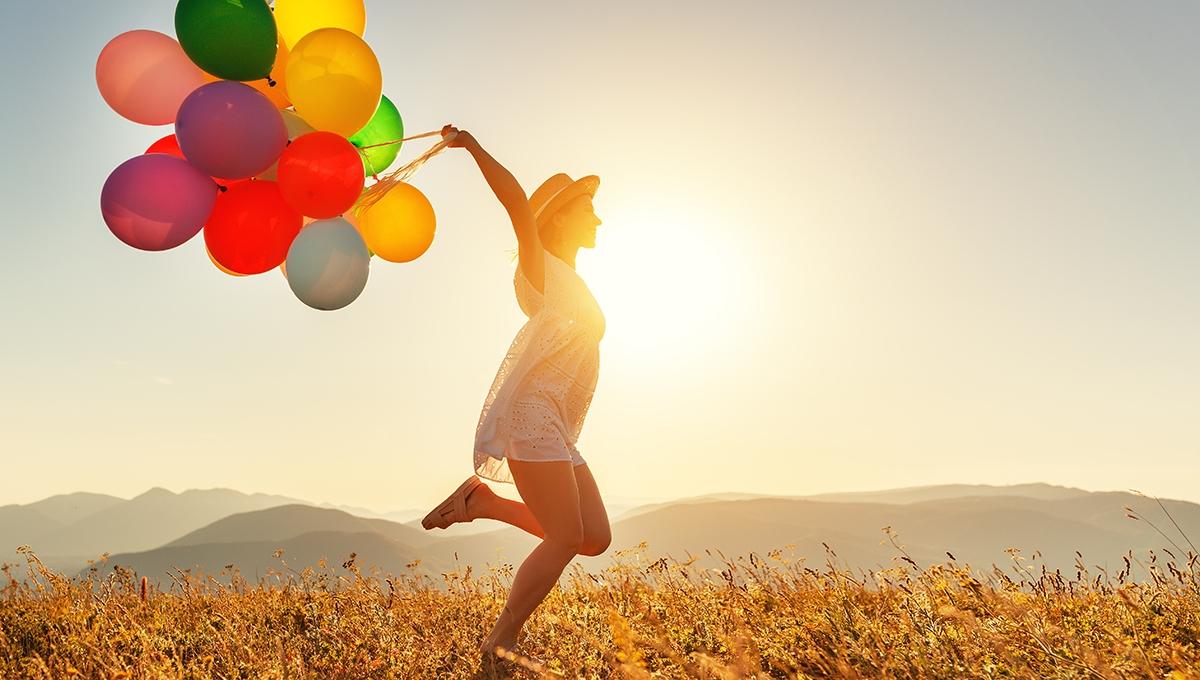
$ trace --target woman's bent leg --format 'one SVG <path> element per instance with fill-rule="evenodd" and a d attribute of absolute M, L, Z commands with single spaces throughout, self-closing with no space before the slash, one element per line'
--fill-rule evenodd
<path fill-rule="evenodd" d="M 611 528 L 608 516 L 596 482 L 587 463 L 582 463 L 573 467 L 580 501 L 580 512 L 584 527 L 584 539 L 580 551 L 580 555 L 599 556 L 607 550 L 611 542 Z"/>
<path fill-rule="evenodd" d="M 499 496 L 485 485 L 474 490 L 468 498 L 467 507 L 468 513 L 471 519 L 491 519 L 502 522 L 523 530 L 538 538 L 544 538 L 544 531 L 534 515 L 524 503 Z"/>
<path fill-rule="evenodd" d="M 543 541 L 528 556 L 517 571 L 503 614 L 482 646 L 482 650 L 489 651 L 496 645 L 512 647 L 519 629 L 545 597 L 582 546 L 584 534 L 575 476 L 570 461 L 520 461 L 509 458 L 509 465 L 519 493 L 530 511 L 544 531 Z"/>

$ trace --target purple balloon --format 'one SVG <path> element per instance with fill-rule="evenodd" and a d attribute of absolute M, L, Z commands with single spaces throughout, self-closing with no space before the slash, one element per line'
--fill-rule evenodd
<path fill-rule="evenodd" d="M 212 178 L 183 159 L 165 154 L 155 153 L 135 157 L 122 163 L 108 176 L 101 193 L 101 210 L 104 220 L 114 235 L 126 244 L 142 250 L 155 251 L 168 250 L 188 241 L 200 231 L 212 210 L 219 188 Z"/>
<path fill-rule="evenodd" d="M 288 142 L 287 130 L 280 112 L 267 97 L 250 86 L 235 81 L 217 81 L 199 87 L 185 98 L 178 111 L 175 123 L 176 136 L 182 152 L 187 160 L 213 177 L 232 179 L 250 178 L 269 169 L 278 159 Z"/>

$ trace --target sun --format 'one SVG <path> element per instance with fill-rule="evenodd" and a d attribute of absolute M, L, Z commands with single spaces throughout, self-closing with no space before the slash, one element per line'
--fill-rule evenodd
<path fill-rule="evenodd" d="M 579 270 L 598 301 L 607 321 L 603 352 L 621 362 L 663 367 L 699 362 L 735 342 L 741 312 L 737 302 L 746 269 L 732 239 L 673 206 L 668 209 L 630 211 L 608 210 L 601 216 L 604 222 L 597 230 L 595 251 L 581 251 Z"/>

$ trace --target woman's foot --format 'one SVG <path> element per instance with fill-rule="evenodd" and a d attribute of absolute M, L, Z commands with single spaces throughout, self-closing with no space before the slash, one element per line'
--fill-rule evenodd
<path fill-rule="evenodd" d="M 498 497 L 492 489 L 485 483 L 482 482 L 471 490 L 466 499 L 465 505 L 468 522 L 476 519 L 493 517 L 491 511 L 494 499 Z"/>
<path fill-rule="evenodd" d="M 473 474 L 422 520 L 422 525 L 425 529 L 446 528 L 456 523 L 473 521 L 475 519 L 489 516 L 487 512 L 491 501 L 495 496 L 494 492 Z"/>
<path fill-rule="evenodd" d="M 495 654 L 496 647 L 501 647 L 507 651 L 512 651 L 516 644 L 519 627 L 506 604 L 490 634 L 480 643 L 478 650 L 485 658 L 490 654 Z"/>

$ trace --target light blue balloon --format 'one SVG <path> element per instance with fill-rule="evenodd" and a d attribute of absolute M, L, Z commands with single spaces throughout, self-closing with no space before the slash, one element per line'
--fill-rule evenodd
<path fill-rule="evenodd" d="M 312 308 L 325 311 L 341 309 L 354 301 L 364 289 L 368 279 L 370 256 L 366 245 L 358 231 L 350 222 L 341 217 L 315 221 L 303 228 L 293 241 L 286 260 L 286 270 L 288 283 L 296 297 Z"/>

